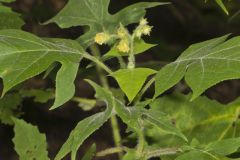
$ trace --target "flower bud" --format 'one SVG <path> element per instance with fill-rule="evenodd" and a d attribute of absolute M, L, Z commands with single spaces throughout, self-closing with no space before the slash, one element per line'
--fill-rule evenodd
<path fill-rule="evenodd" d="M 102 32 L 101 33 L 97 33 L 94 39 L 97 44 L 101 45 L 108 42 L 110 38 L 110 35 L 106 33 Z"/>
<path fill-rule="evenodd" d="M 148 23 L 148 22 L 146 18 L 142 18 L 140 21 L 140 23 L 139 23 L 141 26 L 149 24 Z"/>
<path fill-rule="evenodd" d="M 152 31 L 152 26 L 146 25 L 142 27 L 142 33 L 145 35 L 150 35 L 151 29 Z"/>
<path fill-rule="evenodd" d="M 122 39 L 117 46 L 117 49 L 121 52 L 128 53 L 130 51 L 129 42 L 127 39 Z"/>
<path fill-rule="evenodd" d="M 121 24 L 120 25 L 120 26 L 118 30 L 117 29 L 117 34 L 120 39 L 121 37 L 121 39 L 126 37 L 128 34 L 128 32 L 126 28 Z"/>

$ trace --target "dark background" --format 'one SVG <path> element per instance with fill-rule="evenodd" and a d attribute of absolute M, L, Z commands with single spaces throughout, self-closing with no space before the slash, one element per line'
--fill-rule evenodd
<path fill-rule="evenodd" d="M 240 35 L 240 0 L 225 1 L 231 15 L 227 16 L 213 0 L 209 0 L 209 3 L 204 3 L 204 0 L 170 0 L 171 5 L 158 7 L 148 10 L 147 17 L 151 25 L 154 26 L 152 36 L 144 38 L 147 42 L 159 44 L 158 46 L 137 57 L 139 63 L 157 68 L 176 59 L 179 54 L 191 44 L 209 39 L 229 33 L 232 33 L 232 36 Z M 50 158 L 53 158 L 61 146 L 67 138 L 70 132 L 80 120 L 98 111 L 97 109 L 90 112 L 84 112 L 74 103 L 70 102 L 58 109 L 53 111 L 48 110 L 52 103 L 44 104 L 34 103 L 32 99 L 25 99 L 21 107 L 23 114 L 22 118 L 31 123 L 38 126 L 41 132 L 46 133 L 47 139 L 49 145 L 48 149 Z M 68 2 L 65 0 L 19 0 L 11 4 L 12 8 L 21 14 L 26 23 L 22 29 L 31 32 L 39 36 L 46 37 L 55 37 L 75 39 L 83 33 L 81 27 L 75 27 L 67 29 L 61 29 L 55 24 L 44 26 L 40 24 L 55 15 Z M 240 81 L 234 80 L 221 83 L 207 91 L 206 95 L 212 99 L 216 99 L 222 103 L 228 103 L 238 97 L 240 92 Z M 12 127 L 0 124 L 0 160 L 14 160 L 18 159 L 13 147 L 12 139 L 13 135 Z M 96 149 L 101 150 L 108 147 L 113 146 L 111 130 L 110 124 L 106 123 L 103 127 L 91 136 L 80 149 L 79 157 L 94 141 L 98 144 Z M 85 71 L 81 70 L 76 81 L 77 95 L 84 97 L 92 97 L 94 92 L 89 85 L 81 80 L 87 77 L 96 78 L 91 76 L 95 73 L 94 69 Z M 45 88 L 54 87 L 54 81 L 51 77 L 46 80 L 42 80 L 41 76 L 28 80 L 25 84 L 25 88 Z M 141 2 L 134 0 L 112 0 L 110 6 L 110 13 L 114 13 L 124 7 L 135 2 Z M 182 83 L 176 86 L 175 89 L 188 93 L 189 89 Z M 113 157 L 103 158 L 103 160 L 115 160 L 117 157 Z M 121 125 L 121 131 L 124 135 L 125 126 Z M 151 91 L 145 96 L 151 95 Z M 147 64 L 144 62 L 152 62 Z"/>

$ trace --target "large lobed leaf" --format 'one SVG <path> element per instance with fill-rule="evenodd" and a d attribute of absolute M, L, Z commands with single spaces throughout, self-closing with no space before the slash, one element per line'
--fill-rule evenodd
<path fill-rule="evenodd" d="M 54 17 L 47 22 L 48 23 L 54 22 L 58 24 L 62 28 L 68 28 L 74 26 L 89 26 L 89 31 L 78 39 L 84 46 L 88 46 L 93 43 L 93 39 L 97 33 L 105 31 L 110 33 L 114 33 L 119 26 L 120 23 L 126 26 L 126 25 L 138 22 L 146 13 L 145 9 L 153 7 L 160 5 L 168 4 L 169 3 L 151 2 L 142 2 L 135 4 L 131 5 L 116 13 L 112 16 L 108 11 L 108 7 L 111 0 L 70 0 L 64 8 Z"/>
<path fill-rule="evenodd" d="M 63 104 L 70 99 L 71 99 L 74 94 L 75 90 L 74 82 L 78 69 L 79 65 L 78 63 L 80 60 L 84 51 L 80 45 L 76 42 L 68 40 L 52 39 L 44 40 L 37 37 L 29 33 L 17 30 L 0 30 L 0 76 L 3 80 L 4 86 L 3 95 L 10 89 L 23 81 L 39 74 L 46 70 L 52 63 L 56 62 L 60 62 L 62 65 L 60 70 L 58 71 L 56 79 L 56 97 L 55 102 L 52 108 L 55 108 Z"/>
<path fill-rule="evenodd" d="M 155 97 L 161 94 L 168 89 L 180 81 L 184 77 L 186 82 L 190 87 L 193 91 L 192 99 L 194 99 L 203 93 L 207 89 L 212 86 L 222 81 L 232 79 L 236 79 L 240 78 L 239 65 L 240 67 L 240 37 L 235 37 L 229 40 L 225 41 L 228 36 L 222 36 L 224 37 L 217 38 L 200 43 L 192 45 L 174 62 L 167 65 L 160 70 L 157 74 L 156 78 L 155 93 Z"/>

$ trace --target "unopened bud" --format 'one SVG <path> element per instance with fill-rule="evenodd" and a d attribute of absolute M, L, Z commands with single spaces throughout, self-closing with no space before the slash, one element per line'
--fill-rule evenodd
<path fill-rule="evenodd" d="M 145 35 L 150 35 L 152 28 L 152 26 L 146 25 L 142 27 L 142 33 Z"/>
<path fill-rule="evenodd" d="M 110 37 L 110 35 L 106 33 L 102 32 L 101 33 L 97 33 L 94 39 L 97 44 L 101 45 L 109 41 Z"/>
<path fill-rule="evenodd" d="M 117 34 L 120 39 L 121 37 L 121 39 L 126 37 L 128 33 L 127 29 L 121 24 L 120 25 L 120 26 L 118 30 L 117 29 Z"/>
<path fill-rule="evenodd" d="M 143 18 L 141 19 L 139 24 L 142 25 L 147 25 L 148 23 L 147 19 L 145 18 Z"/>
<path fill-rule="evenodd" d="M 120 52 L 127 53 L 130 51 L 129 42 L 127 39 L 122 39 L 117 46 L 117 48 Z"/>

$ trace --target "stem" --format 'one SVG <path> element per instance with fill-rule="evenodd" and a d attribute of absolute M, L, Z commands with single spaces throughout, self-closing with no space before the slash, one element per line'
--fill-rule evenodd
<path fill-rule="evenodd" d="M 140 119 L 140 123 L 139 121 L 141 129 L 138 131 L 138 140 L 137 151 L 136 152 L 137 156 L 139 159 L 142 158 L 144 151 L 145 141 L 144 132 L 144 128 L 142 123 L 143 123 Z"/>
<path fill-rule="evenodd" d="M 120 67 L 121 69 L 126 68 L 126 65 L 123 58 L 121 57 L 117 57 L 118 61 L 119 61 Z"/>
<path fill-rule="evenodd" d="M 109 68 L 103 63 L 98 59 L 96 57 L 92 56 L 87 53 L 83 54 L 83 57 L 97 64 L 98 67 L 100 67 L 106 71 L 107 73 L 112 74 L 112 70 Z"/>
<path fill-rule="evenodd" d="M 100 53 L 99 48 L 95 45 L 94 45 L 90 47 L 91 51 L 94 56 L 87 54 L 88 56 L 85 55 L 85 59 L 86 58 L 96 63 L 97 64 L 96 68 L 100 78 L 101 83 L 104 88 L 109 89 L 109 87 L 107 79 L 103 73 L 102 74 L 102 69 L 103 69 L 110 74 L 112 73 L 111 69 L 108 68 L 105 64 L 100 61 L 99 61 L 98 57 L 100 57 Z M 119 128 L 117 120 L 117 117 L 114 115 L 112 115 L 111 119 L 111 123 L 113 134 L 114 142 L 116 147 L 122 147 L 121 140 L 120 131 L 119 133 Z M 119 159 L 123 158 L 122 157 L 122 152 L 118 152 Z"/>
<path fill-rule="evenodd" d="M 178 153 L 179 152 L 181 151 L 177 148 L 160 148 L 162 149 L 158 149 L 151 151 L 147 152 L 147 159 L 153 158 L 155 157 L 159 157 L 165 155 L 173 155 Z"/>
<path fill-rule="evenodd" d="M 129 150 L 128 149 L 127 147 L 116 147 L 114 148 L 109 148 L 105 150 L 101 151 L 96 154 L 97 157 L 102 157 L 113 154 L 118 153 L 125 151 Z"/>
<path fill-rule="evenodd" d="M 114 142 L 116 147 L 120 147 L 121 148 L 122 146 L 121 141 L 121 137 L 119 129 L 118 120 L 117 122 L 117 118 L 114 114 L 111 118 L 111 123 L 113 134 Z M 123 155 L 122 156 L 122 152 L 118 152 L 119 159 L 121 159 Z"/>
<path fill-rule="evenodd" d="M 128 65 L 128 69 L 132 69 L 135 68 L 135 62 L 134 47 L 134 43 L 135 35 L 133 32 L 133 34 L 130 38 L 130 52 L 128 60 L 129 61 Z"/>

